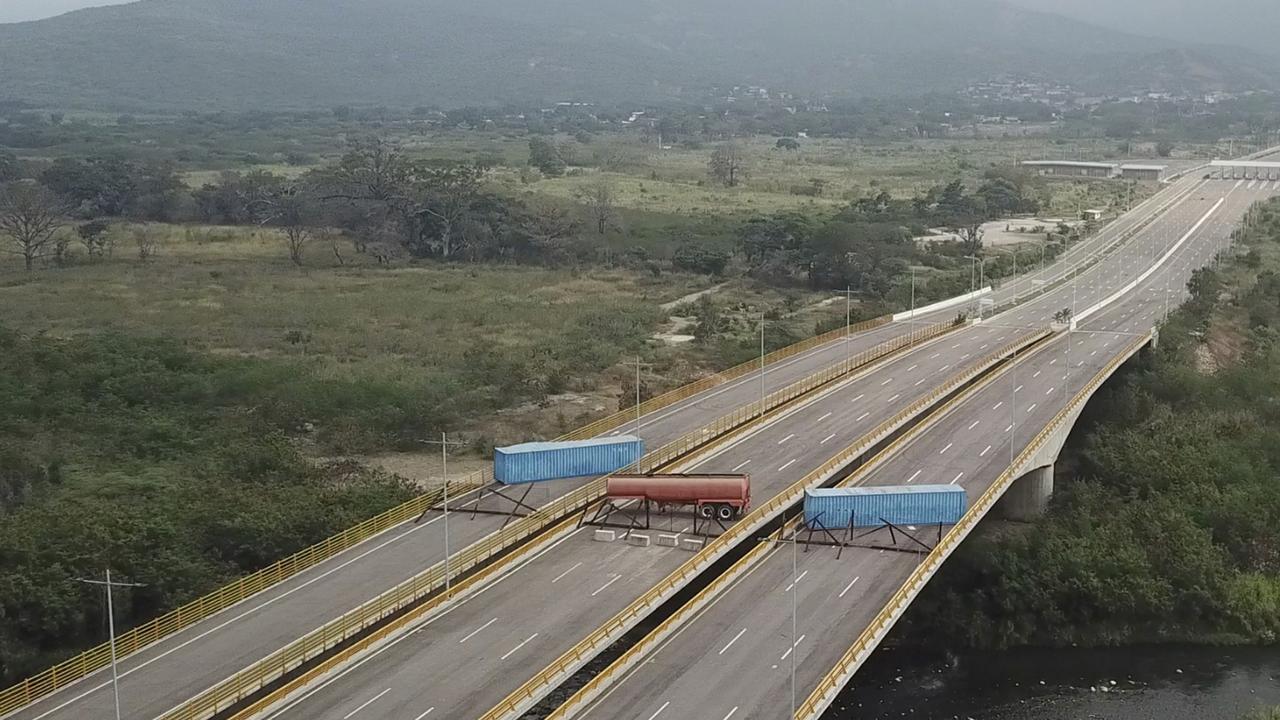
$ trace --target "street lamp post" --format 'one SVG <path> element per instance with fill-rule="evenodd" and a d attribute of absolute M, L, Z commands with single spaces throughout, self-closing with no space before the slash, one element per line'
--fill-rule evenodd
<path fill-rule="evenodd" d="M 765 410 L 765 313 L 762 312 L 760 318 L 760 373 L 759 384 L 760 406 L 760 412 L 762 417 Z"/>
<path fill-rule="evenodd" d="M 121 720 L 120 697 L 119 693 L 115 631 L 112 587 L 144 587 L 140 583 L 112 582 L 110 567 L 105 571 L 105 582 L 94 579 L 78 578 L 78 582 L 93 585 L 105 586 L 106 593 L 109 633 L 110 655 L 115 716 L 116 720 Z"/>
<path fill-rule="evenodd" d="M 975 269 L 981 273 L 980 286 L 985 286 L 985 259 L 973 254 L 972 256 L 965 256 L 965 259 L 969 259 L 972 261 L 971 266 L 971 292 L 976 307 L 979 320 L 981 320 L 981 306 L 976 295 L 978 288 L 973 286 L 974 273 Z"/>
<path fill-rule="evenodd" d="M 447 438 L 447 434 L 442 431 L 440 440 L 420 440 L 425 444 L 439 444 L 441 448 L 443 501 L 443 521 L 445 553 L 444 558 L 445 586 L 447 593 L 451 588 L 451 584 L 449 518 L 449 481 L 447 469 L 447 451 L 450 446 L 461 446 L 465 443 L 457 442 L 450 442 Z M 425 510 L 419 520 L 426 515 L 427 510 Z"/>

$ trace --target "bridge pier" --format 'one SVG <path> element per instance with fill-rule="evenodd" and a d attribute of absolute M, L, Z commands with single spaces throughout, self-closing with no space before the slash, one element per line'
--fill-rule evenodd
<path fill-rule="evenodd" d="M 1023 522 L 1033 521 L 1045 513 L 1054 487 L 1054 466 L 1050 464 L 1032 470 L 1015 480 L 998 503 L 996 509 L 998 514 L 1005 519 Z"/>

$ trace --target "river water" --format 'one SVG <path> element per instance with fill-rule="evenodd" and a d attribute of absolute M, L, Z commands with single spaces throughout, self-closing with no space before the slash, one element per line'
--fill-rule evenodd
<path fill-rule="evenodd" d="M 1280 648 L 1159 647 L 1091 650 L 1024 650 L 922 659 L 918 651 L 882 650 L 865 666 L 827 714 L 826 720 L 952 719 L 1001 720 L 1235 720 L 1259 706 L 1280 706 Z"/>

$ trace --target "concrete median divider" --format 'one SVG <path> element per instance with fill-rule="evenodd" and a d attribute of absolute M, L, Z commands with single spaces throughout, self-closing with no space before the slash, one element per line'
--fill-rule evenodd
<path fill-rule="evenodd" d="M 948 396 L 984 373 L 1014 352 L 1041 342 L 1051 334 L 1047 329 L 1029 333 L 973 363 L 950 377 L 928 394 L 914 402 L 838 453 L 785 490 L 753 510 L 719 536 L 709 541 L 705 547 L 621 612 L 595 630 L 551 664 L 540 671 L 496 706 L 481 716 L 481 720 L 513 720 L 529 710 L 546 694 L 558 686 L 738 545 L 801 500 L 806 489 L 823 485 L 852 463 Z"/>
<path fill-rule="evenodd" d="M 403 612 L 418 606 L 444 588 L 443 563 L 440 563 L 276 651 L 163 715 L 161 720 L 205 720 L 247 701 L 298 669 L 319 660 Z M 630 472 L 649 472 L 673 462 L 732 432 L 740 431 L 797 400 L 893 354 L 961 327 L 952 323 L 937 323 L 914 331 L 857 354 L 733 412 L 646 455 Z M 451 556 L 450 566 L 455 576 L 475 570 L 546 531 L 570 515 L 579 512 L 604 496 L 605 481 L 602 477 L 574 490 Z"/>
<path fill-rule="evenodd" d="M 794 720 L 818 720 L 843 688 L 896 623 L 906 609 L 946 560 L 991 509 L 1008 488 L 1019 476 L 1041 447 L 1124 361 L 1152 338 L 1149 333 L 1136 340 L 1099 371 L 1068 403 L 1013 461 L 980 498 L 973 503 L 963 519 L 948 532 L 937 546 L 926 557 L 831 671 L 817 686 L 797 710 Z"/>

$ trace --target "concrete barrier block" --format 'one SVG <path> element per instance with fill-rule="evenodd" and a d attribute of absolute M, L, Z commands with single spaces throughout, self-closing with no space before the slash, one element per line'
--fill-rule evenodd
<path fill-rule="evenodd" d="M 602 542 L 613 542 L 616 538 L 616 533 L 614 530 L 602 529 L 596 529 L 594 535 L 594 540 Z"/>
<path fill-rule="evenodd" d="M 686 550 L 694 552 L 697 552 L 703 549 L 704 541 L 700 538 L 684 538 L 681 542 L 681 547 Z"/>
<path fill-rule="evenodd" d="M 633 533 L 628 536 L 627 541 L 630 545 L 641 547 L 648 547 L 650 544 L 650 535 Z"/>
<path fill-rule="evenodd" d="M 657 544 L 661 546 L 672 547 L 677 547 L 679 543 L 679 536 L 672 534 L 659 534 L 657 537 Z"/>

